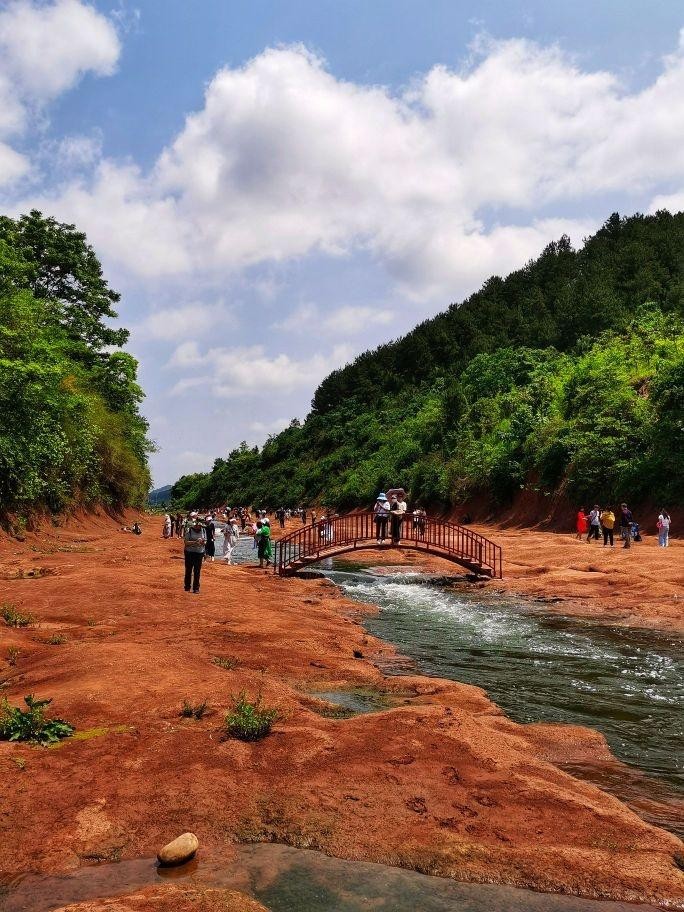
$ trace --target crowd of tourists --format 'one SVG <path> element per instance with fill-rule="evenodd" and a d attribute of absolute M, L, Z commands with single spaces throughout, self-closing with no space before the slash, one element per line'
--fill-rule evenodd
<path fill-rule="evenodd" d="M 602 508 L 598 505 L 594 505 L 590 511 L 586 511 L 584 507 L 580 507 L 576 517 L 576 538 L 581 540 L 586 537 L 587 542 L 594 540 L 599 541 L 602 535 L 604 546 L 614 547 L 614 534 L 617 523 L 624 548 L 629 548 L 633 542 L 638 542 L 642 541 L 640 526 L 626 503 L 622 503 L 617 511 L 613 511 L 612 507 L 606 507 Z M 657 527 L 660 547 L 668 547 L 671 519 L 667 510 L 663 508 L 658 516 Z"/>
<path fill-rule="evenodd" d="M 267 511 L 262 509 L 252 511 L 245 507 L 231 508 L 227 506 L 208 510 L 165 514 L 161 534 L 167 539 L 177 537 L 183 540 L 185 560 L 184 591 L 199 593 L 202 566 L 206 561 L 214 562 L 216 555 L 216 539 L 223 539 L 221 558 L 227 564 L 233 564 L 233 552 L 241 537 L 251 537 L 259 568 L 270 567 L 273 561 L 271 522 Z M 426 533 L 427 512 L 418 505 L 409 513 L 403 489 L 378 493 L 372 510 L 376 543 L 398 545 L 403 537 L 423 539 Z M 576 519 L 576 537 L 587 542 L 603 540 L 603 547 L 614 547 L 616 528 L 625 549 L 642 540 L 640 527 L 626 503 L 614 511 L 610 506 L 602 508 L 597 504 L 589 511 L 580 506 Z M 322 541 L 333 541 L 335 514 L 329 510 L 318 514 L 314 508 L 281 506 L 273 511 L 274 520 L 284 529 L 288 520 L 294 519 L 317 530 Z M 671 519 L 667 510 L 663 508 L 657 518 L 659 546 L 668 548 Z M 406 532 L 407 522 L 411 523 L 411 533 Z"/>
<path fill-rule="evenodd" d="M 264 510 L 257 510 L 254 517 L 246 507 L 236 508 L 224 507 L 213 510 L 193 511 L 185 515 L 165 513 L 161 534 L 168 539 L 176 537 L 183 540 L 185 564 L 184 591 L 199 593 L 202 566 L 206 561 L 214 563 L 216 556 L 216 538 L 222 539 L 222 562 L 233 564 L 233 552 L 241 537 L 251 536 L 260 567 L 269 566 L 272 562 L 272 553 L 270 520 Z"/>

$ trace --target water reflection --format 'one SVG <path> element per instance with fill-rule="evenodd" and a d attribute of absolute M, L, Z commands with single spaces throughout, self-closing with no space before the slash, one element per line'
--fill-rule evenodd
<path fill-rule="evenodd" d="M 225 887 L 243 892 L 262 902 L 272 912 L 424 912 L 655 912 L 654 906 L 580 899 L 573 897 L 535 893 L 504 886 L 465 884 L 372 863 L 344 861 L 311 851 L 268 844 L 238 847 L 227 856 L 202 859 L 194 866 L 176 870 L 175 884 L 182 878 L 194 886 Z M 139 859 L 79 869 L 69 875 L 42 878 L 31 874 L 14 884 L 4 899 L 3 912 L 49 912 L 66 904 L 119 895 L 150 885 L 164 882 L 152 859 Z"/>

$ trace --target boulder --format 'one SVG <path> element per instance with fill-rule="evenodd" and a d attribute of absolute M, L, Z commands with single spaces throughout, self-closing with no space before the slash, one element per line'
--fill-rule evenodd
<path fill-rule="evenodd" d="M 159 851 L 157 856 L 161 865 L 179 865 L 191 859 L 195 854 L 199 846 L 199 841 L 196 835 L 187 831 L 166 845 Z"/>

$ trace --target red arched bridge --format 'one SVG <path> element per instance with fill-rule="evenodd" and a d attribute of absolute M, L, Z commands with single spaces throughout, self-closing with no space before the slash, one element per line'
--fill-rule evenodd
<path fill-rule="evenodd" d="M 464 526 L 424 516 L 414 517 L 411 513 L 404 514 L 401 524 L 399 542 L 395 544 L 391 539 L 391 521 L 387 521 L 385 542 L 378 545 L 378 528 L 375 514 L 368 512 L 327 518 L 296 530 L 275 541 L 274 571 L 282 576 L 293 575 L 299 570 L 323 559 L 362 549 L 399 547 L 435 555 L 458 564 L 474 573 L 495 578 L 502 578 L 502 549 L 492 541 Z"/>

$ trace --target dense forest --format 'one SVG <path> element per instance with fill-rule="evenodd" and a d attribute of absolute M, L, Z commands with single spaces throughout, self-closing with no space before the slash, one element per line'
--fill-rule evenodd
<path fill-rule="evenodd" d="M 506 278 L 492 277 L 466 301 L 421 324 L 404 337 L 359 356 L 353 363 L 328 375 L 314 394 L 310 416 L 269 439 L 261 449 L 242 446 L 215 462 L 212 472 L 181 477 L 172 489 L 175 502 L 184 507 L 224 503 L 270 505 L 320 502 L 341 509 L 371 503 L 379 490 L 402 484 L 414 503 L 456 505 L 477 498 L 495 508 L 509 503 L 522 491 L 579 502 L 654 501 L 670 506 L 684 502 L 684 215 L 661 211 L 652 216 L 613 217 L 576 252 L 566 236 L 547 246 L 540 256 Z"/>
<path fill-rule="evenodd" d="M 105 504 L 116 508 L 144 502 L 151 483 L 146 459 L 151 447 L 147 435 L 147 423 L 138 411 L 143 394 L 136 380 L 137 362 L 120 348 L 128 338 L 127 330 L 111 327 L 119 295 L 109 288 L 98 259 L 81 232 L 34 211 L 18 220 L 0 216 L 0 515 L 23 518 L 40 509 L 57 512 L 76 505 Z"/>

